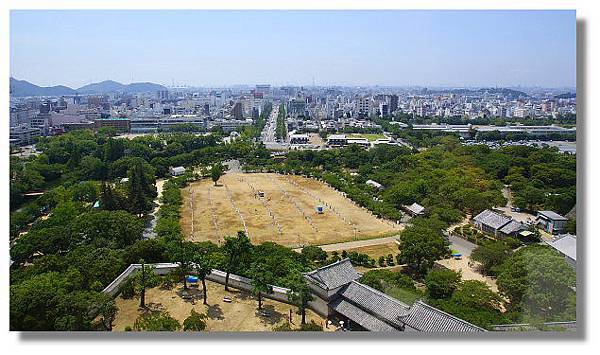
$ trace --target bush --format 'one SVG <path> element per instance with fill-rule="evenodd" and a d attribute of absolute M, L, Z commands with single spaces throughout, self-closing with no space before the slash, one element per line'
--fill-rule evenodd
<path fill-rule="evenodd" d="M 387 259 L 386 257 L 386 262 L 388 266 L 393 266 L 395 265 L 394 260 L 394 258 L 392 254 L 388 254 Z"/>
<path fill-rule="evenodd" d="M 176 272 L 171 272 L 161 277 L 160 282 L 160 287 L 164 289 L 172 289 L 177 283 L 181 281 L 181 276 Z"/>
<path fill-rule="evenodd" d="M 302 324 L 299 330 L 302 331 L 321 331 L 323 330 L 321 325 L 317 324 L 314 320 L 312 320 L 308 323 L 304 324 Z"/>
<path fill-rule="evenodd" d="M 183 331 L 202 331 L 206 329 L 206 323 L 207 315 L 198 313 L 192 309 L 190 316 L 185 319 L 183 323 Z"/>
<path fill-rule="evenodd" d="M 411 290 L 416 290 L 413 280 L 409 277 L 399 272 L 395 272 L 388 270 L 373 270 L 365 273 L 361 278 L 360 282 L 378 290 L 383 291 L 387 288 L 392 287 L 396 287 Z"/>
<path fill-rule="evenodd" d="M 136 320 L 134 324 L 133 329 L 137 331 L 176 331 L 181 329 L 181 324 L 167 312 L 161 311 L 157 311 L 153 312 L 150 312 L 139 316 Z"/>
<path fill-rule="evenodd" d="M 125 327 L 124 330 L 127 331 L 132 331 L 133 330 L 131 326 L 129 325 Z"/>
<path fill-rule="evenodd" d="M 130 277 L 122 283 L 119 289 L 120 295 L 121 293 L 122 298 L 126 299 L 130 299 L 134 297 L 136 293 L 135 292 L 135 281 L 133 277 Z"/>
<path fill-rule="evenodd" d="M 291 327 L 290 323 L 286 322 L 282 323 L 273 327 L 273 331 L 277 332 L 280 331 L 293 331 L 292 327 Z"/>
<path fill-rule="evenodd" d="M 380 267 L 384 267 L 385 265 L 385 260 L 384 256 L 380 256 L 378 260 L 378 264 Z"/>

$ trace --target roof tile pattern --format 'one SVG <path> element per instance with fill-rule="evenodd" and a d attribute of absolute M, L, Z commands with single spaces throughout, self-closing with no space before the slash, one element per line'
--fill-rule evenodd
<path fill-rule="evenodd" d="M 307 273 L 305 275 L 308 279 L 316 283 L 323 288 L 327 290 L 331 290 L 347 284 L 355 280 L 358 280 L 361 276 L 353 267 L 349 259 L 345 259 L 318 269 Z"/>
<path fill-rule="evenodd" d="M 341 293 L 341 297 L 370 313 L 375 314 L 387 321 L 398 326 L 403 325 L 399 318 L 406 314 L 409 309 L 409 306 L 377 290 L 353 280 Z"/>
<path fill-rule="evenodd" d="M 392 332 L 397 330 L 383 321 L 355 306 L 343 299 L 338 299 L 331 304 L 331 307 L 340 313 L 367 330 L 372 331 L 381 331 Z"/>
<path fill-rule="evenodd" d="M 480 332 L 485 330 L 431 306 L 430 306 L 419 300 L 413 304 L 408 313 L 403 319 L 403 321 L 406 325 L 405 329 L 426 332 Z"/>
<path fill-rule="evenodd" d="M 490 210 L 485 210 L 472 219 L 475 221 L 481 223 L 490 227 L 494 229 L 499 229 L 501 228 L 511 221 L 511 219 Z"/>

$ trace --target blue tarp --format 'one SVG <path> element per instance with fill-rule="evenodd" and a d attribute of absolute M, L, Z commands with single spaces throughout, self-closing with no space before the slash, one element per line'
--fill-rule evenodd
<path fill-rule="evenodd" d="M 187 282 L 189 282 L 193 283 L 198 282 L 198 277 L 196 276 L 187 276 L 186 279 Z"/>

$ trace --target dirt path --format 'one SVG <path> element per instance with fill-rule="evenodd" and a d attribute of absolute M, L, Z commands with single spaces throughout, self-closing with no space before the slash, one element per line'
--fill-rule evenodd
<path fill-rule="evenodd" d="M 149 223 L 146 228 L 143 234 L 143 239 L 153 238 L 157 237 L 154 231 L 155 225 L 156 227 L 157 214 L 162 204 L 160 200 L 162 196 L 163 188 L 165 179 L 157 179 L 155 184 L 157 191 L 157 196 L 154 201 L 155 207 L 149 215 Z"/>
<path fill-rule="evenodd" d="M 502 190 L 502 193 L 504 197 L 505 197 L 507 201 L 506 206 L 507 208 L 511 208 L 512 206 L 512 194 L 508 185 L 505 185 Z"/>
<path fill-rule="evenodd" d="M 453 232 L 455 229 L 463 226 L 468 224 L 470 220 L 471 216 L 472 215 L 466 215 L 466 217 L 460 222 L 452 225 L 447 228 L 446 231 L 449 233 Z"/>
<path fill-rule="evenodd" d="M 326 252 L 345 250 L 371 246 L 388 244 L 396 242 L 398 236 L 387 237 L 379 238 L 364 240 L 353 241 L 331 244 L 322 245 L 318 246 Z M 296 251 L 300 251 L 302 249 L 297 247 Z"/>

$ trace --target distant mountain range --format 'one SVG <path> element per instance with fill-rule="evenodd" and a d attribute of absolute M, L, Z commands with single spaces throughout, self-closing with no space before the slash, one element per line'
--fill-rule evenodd
<path fill-rule="evenodd" d="M 554 98 L 559 99 L 565 99 L 576 98 L 576 93 L 562 93 L 564 94 L 556 95 L 555 94 Z"/>
<path fill-rule="evenodd" d="M 77 89 L 73 89 L 63 85 L 47 87 L 43 87 L 36 85 L 24 80 L 18 80 L 14 78 L 10 78 L 10 92 L 11 96 L 19 97 L 28 96 L 64 96 L 80 94 L 86 95 L 95 94 L 102 94 L 120 92 L 131 94 L 140 93 L 154 92 L 168 89 L 164 85 L 147 82 L 143 82 L 127 84 L 123 84 L 110 80 L 89 84 Z"/>

